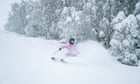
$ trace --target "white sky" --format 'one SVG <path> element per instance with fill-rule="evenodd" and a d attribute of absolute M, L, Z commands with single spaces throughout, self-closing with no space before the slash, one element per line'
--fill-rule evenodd
<path fill-rule="evenodd" d="M 19 2 L 21 0 L 0 0 L 0 29 L 4 29 L 3 28 L 4 25 L 7 21 L 8 14 L 10 10 L 10 5 L 15 2 Z"/>

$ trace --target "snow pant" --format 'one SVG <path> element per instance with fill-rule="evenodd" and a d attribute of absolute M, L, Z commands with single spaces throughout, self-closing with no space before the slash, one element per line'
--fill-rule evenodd
<path fill-rule="evenodd" d="M 74 57 L 78 55 L 76 54 L 71 52 L 63 51 L 59 51 L 58 54 L 57 52 L 55 57 L 58 59 L 66 59 L 66 57 Z"/>

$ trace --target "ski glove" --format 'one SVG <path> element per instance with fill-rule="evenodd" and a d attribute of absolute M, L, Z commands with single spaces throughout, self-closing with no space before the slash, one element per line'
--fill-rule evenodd
<path fill-rule="evenodd" d="M 59 51 L 63 50 L 61 49 L 63 48 L 59 48 Z"/>

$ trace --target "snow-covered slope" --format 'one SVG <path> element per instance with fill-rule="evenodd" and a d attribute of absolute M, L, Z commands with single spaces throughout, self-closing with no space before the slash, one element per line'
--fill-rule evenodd
<path fill-rule="evenodd" d="M 70 57 L 66 59 L 69 63 L 69 64 L 60 63 L 52 61 L 50 58 L 51 56 L 55 56 L 54 52 L 63 44 L 59 44 L 59 42 L 52 40 L 46 40 L 39 38 L 29 38 L 6 32 L 1 31 L 0 34 L 0 84 L 140 84 L 140 67 L 132 67 L 120 64 L 112 59 L 112 58 L 108 53 L 101 45 L 96 42 L 88 41 L 89 42 L 79 43 L 78 47 L 80 54 L 78 57 Z"/>

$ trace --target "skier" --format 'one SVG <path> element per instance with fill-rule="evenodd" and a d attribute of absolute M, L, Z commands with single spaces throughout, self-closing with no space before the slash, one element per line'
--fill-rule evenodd
<path fill-rule="evenodd" d="M 77 56 L 78 53 L 79 55 L 79 53 L 76 46 L 75 41 L 75 39 L 74 38 L 70 38 L 69 41 L 69 43 L 65 45 L 63 45 L 63 46 L 59 48 L 59 52 L 60 51 L 63 49 L 67 49 L 69 51 L 64 55 L 66 56 L 61 57 L 60 61 L 64 62 L 64 58 L 68 56 Z M 53 60 L 56 60 L 54 59 L 56 58 L 52 57 Z"/>

